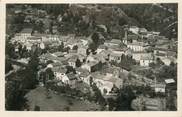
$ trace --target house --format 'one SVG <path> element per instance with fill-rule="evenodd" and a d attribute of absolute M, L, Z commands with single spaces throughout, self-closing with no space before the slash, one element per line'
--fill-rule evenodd
<path fill-rule="evenodd" d="M 111 51 L 109 55 L 111 55 L 109 57 L 109 61 L 113 61 L 120 62 L 122 54 L 126 54 L 125 53 L 127 50 L 127 48 L 123 47 L 122 49 L 121 47 L 114 45 L 116 46 L 112 46 L 107 50 Z"/>
<path fill-rule="evenodd" d="M 88 83 L 88 81 L 86 81 L 88 76 L 89 76 L 89 71 L 80 67 L 75 69 L 77 74 L 78 74 L 79 79 L 83 81 Z"/>
<path fill-rule="evenodd" d="M 139 31 L 140 34 L 147 34 L 147 29 L 143 28 L 140 28 Z"/>
<path fill-rule="evenodd" d="M 41 49 L 45 49 L 45 45 L 42 41 L 39 45 L 39 46 Z"/>
<path fill-rule="evenodd" d="M 140 65 L 143 66 L 149 66 L 150 63 L 154 62 L 154 57 L 150 56 L 141 56 L 140 61 Z"/>
<path fill-rule="evenodd" d="M 85 69 L 89 71 L 90 72 L 92 72 L 100 70 L 102 67 L 102 63 L 98 61 L 90 61 L 80 67 L 83 69 Z"/>
<path fill-rule="evenodd" d="M 101 24 L 102 25 L 97 25 L 97 27 L 98 31 L 103 32 L 107 32 L 107 27 L 106 26 Z"/>
<path fill-rule="evenodd" d="M 78 55 L 79 54 L 86 55 L 87 53 L 86 54 L 87 49 L 88 48 L 84 46 L 80 47 L 80 45 L 77 50 Z"/>
<path fill-rule="evenodd" d="M 68 39 L 65 43 L 65 47 L 70 47 L 68 48 L 73 49 L 73 48 L 76 44 L 77 46 L 83 43 L 82 42 L 80 39 L 76 39 L 74 35 L 71 36 L 73 37 L 68 38 Z"/>
<path fill-rule="evenodd" d="M 76 68 L 76 62 L 78 58 L 79 57 L 74 56 L 76 57 L 70 57 L 72 58 L 68 59 L 68 62 L 69 66 L 73 66 L 71 67 Z"/>
<path fill-rule="evenodd" d="M 142 52 L 132 52 L 132 58 L 136 60 L 136 62 L 141 62 L 139 61 L 147 57 L 149 58 L 153 58 L 153 54 L 152 53 Z"/>
<path fill-rule="evenodd" d="M 51 54 L 54 56 L 57 57 L 64 57 L 65 53 L 61 52 L 56 52 Z"/>
<path fill-rule="evenodd" d="M 135 34 L 138 34 L 139 31 L 139 27 L 135 26 L 130 26 L 129 29 L 129 31 Z"/>
<path fill-rule="evenodd" d="M 101 71 L 102 73 L 107 74 L 107 73 L 111 74 L 115 77 L 118 78 L 123 77 L 119 75 L 123 75 L 123 76 L 126 74 L 122 73 L 122 71 L 120 67 L 117 67 L 113 65 L 107 64 L 109 65 L 104 66 Z"/>
<path fill-rule="evenodd" d="M 85 61 L 85 59 L 86 59 L 84 55 L 80 54 L 77 54 L 73 53 L 71 54 L 65 55 L 66 58 L 68 58 L 68 64 L 74 68 L 76 68 L 76 61 L 79 60 L 80 60 L 81 63 Z"/>
<path fill-rule="evenodd" d="M 69 80 L 66 74 L 67 70 L 66 68 L 62 66 L 57 66 L 59 67 L 53 67 L 52 70 L 54 73 L 55 79 L 59 81 L 62 81 L 64 84 L 68 84 L 69 82 Z"/>
<path fill-rule="evenodd" d="M 172 62 L 177 63 L 177 59 L 174 57 L 170 57 L 160 56 L 156 56 L 155 54 L 155 60 L 157 60 L 157 58 L 161 58 L 160 59 L 164 64 L 169 66 L 171 63 Z"/>
<path fill-rule="evenodd" d="M 31 37 L 33 30 L 32 28 L 24 28 L 20 33 L 21 37 L 25 40 L 28 38 L 26 37 Z"/>
<path fill-rule="evenodd" d="M 114 61 L 118 63 L 122 60 L 121 59 L 122 54 L 112 53 L 110 55 L 109 61 Z"/>
<path fill-rule="evenodd" d="M 132 34 L 128 34 L 127 37 L 127 41 L 133 42 L 140 39 L 139 36 L 140 35 Z"/>
<path fill-rule="evenodd" d="M 103 44 L 102 44 L 100 45 L 99 46 L 96 51 L 98 54 L 104 50 L 105 50 L 109 47 Z"/>
<path fill-rule="evenodd" d="M 76 86 L 75 87 L 77 79 L 77 78 L 75 74 L 73 73 L 68 73 L 67 76 L 69 80 L 68 83 L 71 88 L 75 88 Z"/>
<path fill-rule="evenodd" d="M 114 76 L 113 75 L 113 74 L 108 73 L 104 74 L 99 72 L 94 72 L 92 73 L 91 73 L 90 77 L 94 78 L 93 79 L 93 81 L 100 90 L 103 95 L 110 95 L 112 94 L 111 91 L 113 87 L 114 86 L 115 86 L 120 89 L 121 87 L 122 89 L 123 84 L 123 80 L 119 78 L 117 78 Z"/>
<path fill-rule="evenodd" d="M 54 57 L 52 54 L 48 53 L 44 54 L 43 53 L 40 57 L 39 55 L 40 62 L 45 63 L 49 60 L 53 60 L 53 56 Z"/>
<path fill-rule="evenodd" d="M 54 74 L 55 78 L 57 81 L 61 81 L 62 83 L 67 84 L 69 83 L 69 80 L 66 74 L 67 70 L 65 65 L 63 63 L 57 62 L 55 63 L 51 63 L 47 65 L 47 68 L 51 68 Z"/>
<path fill-rule="evenodd" d="M 150 111 L 162 111 L 166 110 L 166 100 L 162 98 L 146 98 L 145 96 L 144 101 L 145 110 Z"/>
<path fill-rule="evenodd" d="M 168 84 L 175 83 L 175 80 L 173 79 L 165 79 L 165 83 Z"/>
<path fill-rule="evenodd" d="M 87 46 L 89 42 L 87 41 L 89 40 L 83 39 L 79 39 L 82 41 L 82 45 L 85 46 Z"/>
<path fill-rule="evenodd" d="M 104 45 L 109 46 L 115 45 L 119 45 L 121 42 L 122 41 L 117 39 L 113 39 L 109 41 L 105 41 Z"/>
<path fill-rule="evenodd" d="M 47 54 L 41 54 L 43 55 L 39 56 L 40 62 L 45 63 L 49 60 L 53 61 L 54 62 L 62 62 L 66 63 L 67 62 L 64 62 L 68 60 L 64 57 L 57 57 L 54 55 L 50 53 L 45 53 Z"/>
<path fill-rule="evenodd" d="M 150 98 L 142 96 L 140 96 L 138 97 L 132 101 L 131 107 L 136 111 L 143 111 L 141 110 L 150 111 L 165 111 L 166 109 L 166 99 L 162 98 Z"/>
<path fill-rule="evenodd" d="M 27 37 L 27 42 L 34 43 L 41 43 L 42 39 L 41 37 L 29 36 L 31 37 Z"/>
<path fill-rule="evenodd" d="M 69 49 L 68 53 L 77 53 L 77 50 Z"/>
<path fill-rule="evenodd" d="M 166 85 L 166 89 L 167 91 L 170 90 L 175 90 L 173 91 L 177 90 L 177 81 L 176 83 L 175 79 L 169 78 L 171 79 L 166 79 L 164 80 Z"/>
<path fill-rule="evenodd" d="M 145 44 L 142 42 L 134 42 L 132 43 L 127 43 L 127 47 L 136 52 L 139 51 L 144 51 L 145 49 Z"/>
<path fill-rule="evenodd" d="M 52 26 L 52 33 L 55 34 L 58 32 L 57 27 L 58 26 Z"/>
<path fill-rule="evenodd" d="M 158 83 L 151 85 L 151 86 L 157 94 L 159 91 L 161 93 L 165 93 L 166 84 L 162 83 Z"/>
<path fill-rule="evenodd" d="M 28 42 L 25 42 L 23 45 L 27 47 L 26 48 L 29 52 L 32 48 L 33 44 Z"/>
<path fill-rule="evenodd" d="M 99 54 L 107 61 L 111 60 L 110 59 L 110 54 L 113 52 L 110 50 L 102 50 Z"/>

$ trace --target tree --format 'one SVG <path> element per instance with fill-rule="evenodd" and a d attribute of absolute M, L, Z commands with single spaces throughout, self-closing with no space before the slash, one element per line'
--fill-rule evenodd
<path fill-rule="evenodd" d="M 72 49 L 75 50 L 79 49 L 78 48 L 77 44 L 76 46 L 75 44 Z"/>
<path fill-rule="evenodd" d="M 69 53 L 70 47 L 67 47 L 65 48 L 64 49 L 65 52 Z"/>
<path fill-rule="evenodd" d="M 64 44 L 65 43 L 61 42 L 61 45 L 58 46 L 58 51 L 59 51 L 63 52 L 64 50 Z"/>
<path fill-rule="evenodd" d="M 20 82 L 12 81 L 8 81 L 5 85 L 5 106 L 6 110 L 15 110 L 13 111 L 17 110 L 21 110 L 24 105 L 25 105 L 26 99 L 24 98 L 24 94 L 25 94 L 21 89 L 21 87 L 20 89 L 21 84 Z M 17 77 L 15 74 L 14 78 Z"/>
<path fill-rule="evenodd" d="M 15 53 L 15 49 L 14 45 L 9 42 L 9 39 L 6 39 L 6 43 L 5 54 L 9 56 L 7 57 L 14 58 L 16 59 L 17 57 Z"/>
<path fill-rule="evenodd" d="M 27 47 L 25 45 L 22 50 L 22 57 L 24 58 L 28 57 Z"/>
<path fill-rule="evenodd" d="M 5 63 L 5 73 L 7 73 L 11 70 L 13 70 L 12 64 L 11 64 L 10 60 L 6 59 L 8 58 L 6 56 Z"/>
<path fill-rule="evenodd" d="M 36 72 L 38 71 L 39 61 L 38 54 L 38 50 L 36 47 L 35 51 L 32 51 L 31 54 L 30 59 L 28 65 L 29 68 Z"/>
<path fill-rule="evenodd" d="M 45 32 L 44 31 L 44 23 L 40 20 L 36 22 L 34 28 L 36 30 L 40 32 L 41 33 Z"/>
<path fill-rule="evenodd" d="M 19 44 L 18 47 L 20 57 L 22 57 L 22 50 L 23 48 L 21 44 Z"/>
<path fill-rule="evenodd" d="M 126 18 L 124 17 L 123 17 L 119 19 L 119 25 L 122 26 L 127 24 L 128 23 Z"/>
<path fill-rule="evenodd" d="M 25 70 L 21 72 L 23 73 L 21 74 L 25 74 L 24 75 L 22 79 L 23 85 L 25 89 L 32 89 L 36 87 L 34 86 L 36 86 L 38 82 L 37 79 L 37 75 L 39 63 L 38 53 L 37 53 L 38 51 L 36 50 L 34 51 L 32 51 L 29 62 Z"/>
<path fill-rule="evenodd" d="M 55 63 L 51 60 L 48 60 L 46 63 L 47 65 L 53 63 Z"/>
<path fill-rule="evenodd" d="M 34 111 L 40 111 L 40 107 L 36 105 L 34 108 Z"/>
<path fill-rule="evenodd" d="M 131 108 L 135 110 L 136 111 L 140 111 L 144 110 L 144 105 L 145 107 L 143 97 L 139 97 L 135 99 L 134 99 L 131 104 Z"/>
<path fill-rule="evenodd" d="M 80 67 L 82 63 L 81 62 L 78 58 L 76 61 L 76 67 Z"/>
<path fill-rule="evenodd" d="M 87 49 L 86 52 L 87 57 L 90 53 L 90 49 Z"/>
<path fill-rule="evenodd" d="M 66 74 L 71 73 L 69 72 L 73 72 L 75 75 L 76 73 L 75 69 L 71 66 L 66 66 L 67 69 Z"/>
<path fill-rule="evenodd" d="M 123 111 L 132 110 L 131 107 L 131 103 L 134 98 L 135 100 L 135 96 L 133 92 L 131 87 L 129 86 L 124 86 L 122 89 L 121 88 L 117 97 L 117 100 L 116 104 L 117 102 L 116 109 L 116 110 L 120 111 L 118 110 Z"/>
<path fill-rule="evenodd" d="M 91 87 L 93 83 L 93 77 L 89 77 L 89 82 Z"/>
<path fill-rule="evenodd" d="M 100 90 L 98 88 L 94 82 L 92 85 L 92 88 L 95 94 L 94 100 L 103 106 L 107 105 L 106 104 L 106 101 L 102 95 Z"/>
<path fill-rule="evenodd" d="M 47 68 L 46 71 L 46 79 L 49 80 L 53 80 L 54 78 L 54 74 L 51 68 Z"/>
<path fill-rule="evenodd" d="M 156 64 L 159 65 L 164 65 L 164 62 L 159 58 L 156 59 Z"/>

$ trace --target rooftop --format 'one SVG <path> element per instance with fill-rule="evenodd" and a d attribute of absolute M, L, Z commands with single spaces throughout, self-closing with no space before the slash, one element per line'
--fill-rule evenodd
<path fill-rule="evenodd" d="M 175 80 L 173 79 L 166 79 L 165 82 L 166 84 L 175 83 Z"/>
<path fill-rule="evenodd" d="M 32 40 L 36 40 L 43 39 L 41 37 L 33 36 L 29 37 L 27 37 L 27 39 Z"/>
<path fill-rule="evenodd" d="M 92 61 L 86 64 L 89 66 L 93 66 L 99 63 L 96 61 Z"/>
<path fill-rule="evenodd" d="M 117 84 L 118 86 L 122 83 L 122 79 L 117 78 L 111 74 L 109 73 L 108 73 L 95 72 L 91 73 L 91 75 L 94 79 L 98 79 L 106 81 L 111 82 L 114 84 Z"/>
<path fill-rule="evenodd" d="M 141 42 L 132 42 L 134 43 L 129 43 L 126 45 L 132 45 L 141 46 L 145 46 L 145 43 Z"/>
<path fill-rule="evenodd" d="M 106 43 L 110 43 L 117 44 L 121 43 L 121 40 L 115 39 L 113 39 L 109 41 L 106 41 Z"/>
<path fill-rule="evenodd" d="M 68 70 L 64 67 L 53 67 L 52 70 L 54 72 L 66 73 L 67 71 Z"/>
<path fill-rule="evenodd" d="M 62 52 L 56 52 L 51 55 L 53 55 L 57 57 L 63 57 L 65 54 Z"/>
<path fill-rule="evenodd" d="M 33 29 L 31 28 L 25 28 L 20 32 L 23 33 L 32 33 Z"/>

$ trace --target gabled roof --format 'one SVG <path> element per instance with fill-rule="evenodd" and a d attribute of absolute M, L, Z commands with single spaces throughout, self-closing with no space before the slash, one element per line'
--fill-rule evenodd
<path fill-rule="evenodd" d="M 53 72 L 66 73 L 67 71 L 68 70 L 64 67 L 53 67 L 52 70 Z"/>
<path fill-rule="evenodd" d="M 92 61 L 86 64 L 89 66 L 93 66 L 99 63 L 98 62 L 98 61 Z"/>
<path fill-rule="evenodd" d="M 64 65 L 60 62 L 54 62 L 56 63 L 51 63 L 53 67 L 61 66 Z"/>
<path fill-rule="evenodd" d="M 139 36 L 135 34 L 128 34 L 127 38 L 129 39 L 136 40 L 140 37 Z"/>
<path fill-rule="evenodd" d="M 146 56 L 141 56 L 141 59 L 139 60 L 153 60 L 155 58 L 151 55 L 144 55 Z"/>
<path fill-rule="evenodd" d="M 32 33 L 33 29 L 31 28 L 25 28 L 20 32 L 23 33 Z"/>
<path fill-rule="evenodd" d="M 141 46 L 145 46 L 146 44 L 142 42 L 132 42 L 134 43 L 129 43 L 126 45 L 132 45 Z"/>
<path fill-rule="evenodd" d="M 62 52 L 56 52 L 51 55 L 53 55 L 57 56 L 57 57 L 66 55 Z"/>

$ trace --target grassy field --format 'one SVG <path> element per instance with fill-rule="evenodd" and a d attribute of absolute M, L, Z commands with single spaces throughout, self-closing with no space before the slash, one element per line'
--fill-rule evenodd
<path fill-rule="evenodd" d="M 47 91 L 45 87 L 37 87 L 37 88 L 29 92 L 25 97 L 27 98 L 28 102 L 27 102 L 29 106 L 29 110 L 32 111 L 34 110 L 35 106 L 39 106 L 41 111 L 87 111 L 100 110 L 100 106 L 92 102 L 92 103 L 88 101 L 81 100 L 75 99 L 71 97 L 69 97 L 63 94 L 57 94 L 52 91 L 51 90 L 48 97 L 47 95 Z"/>

